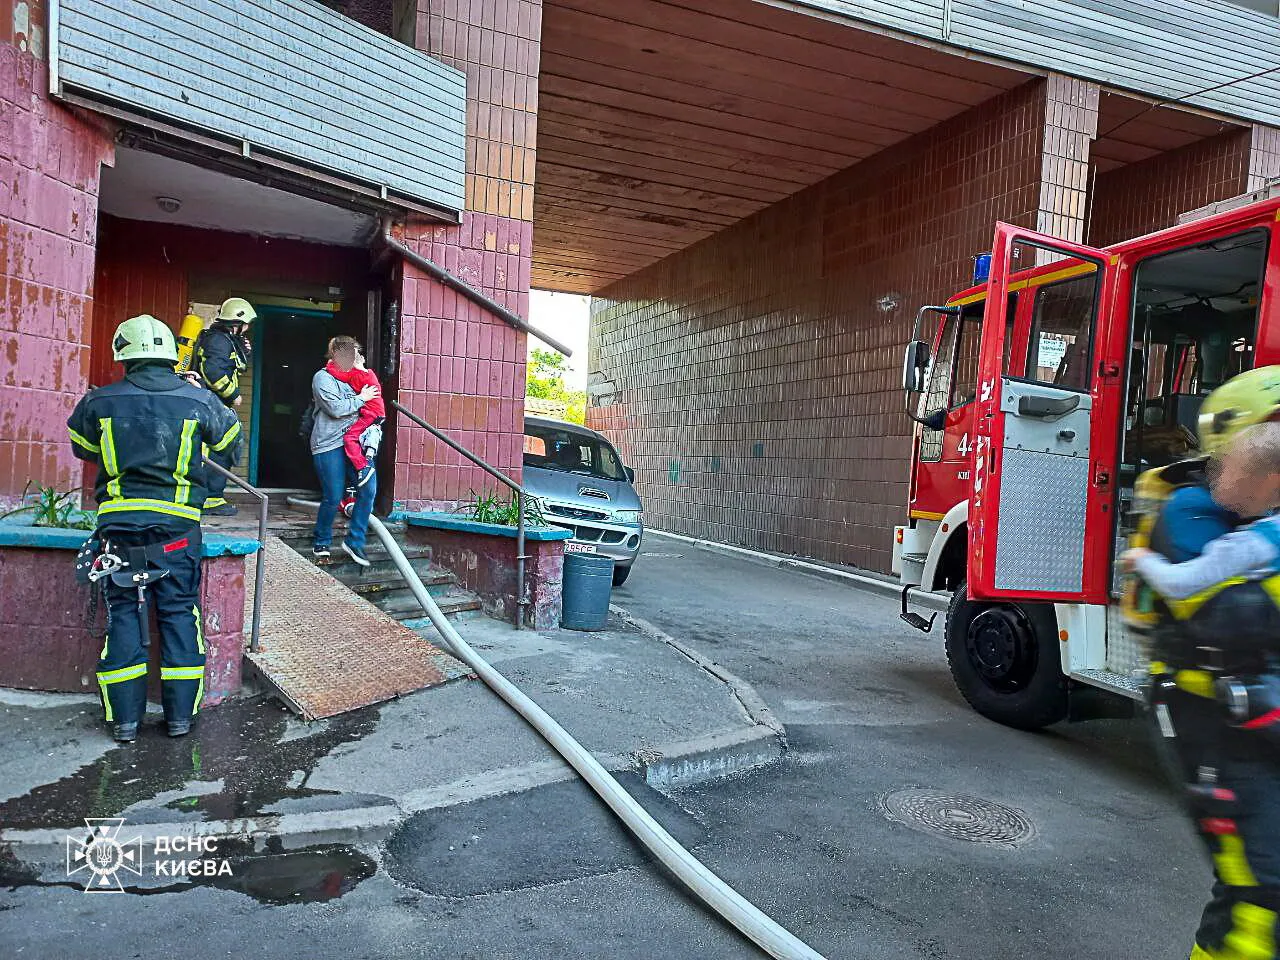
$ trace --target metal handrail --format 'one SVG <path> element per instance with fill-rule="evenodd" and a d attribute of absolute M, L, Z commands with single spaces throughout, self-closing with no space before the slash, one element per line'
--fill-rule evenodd
<path fill-rule="evenodd" d="M 522 629 L 524 625 L 524 608 L 529 604 L 525 594 L 526 528 L 526 499 L 529 495 L 522 486 L 469 450 L 396 401 L 389 401 L 391 406 L 411 421 L 466 458 L 513 491 L 517 500 L 516 615 L 515 629 Z"/>
<path fill-rule="evenodd" d="M 567 357 L 573 356 L 571 348 L 531 324 L 481 291 L 472 286 L 429 259 L 419 254 L 392 236 L 388 226 L 381 239 L 387 247 L 443 285 L 457 292 L 518 330 L 542 340 L 546 344 Z"/>
<path fill-rule="evenodd" d="M 267 494 L 207 457 L 204 462 L 206 467 L 210 467 L 259 500 L 259 547 L 257 553 L 253 607 L 249 651 L 258 652 L 261 614 L 262 590 L 265 571 L 265 553 L 267 536 L 269 499 Z"/>

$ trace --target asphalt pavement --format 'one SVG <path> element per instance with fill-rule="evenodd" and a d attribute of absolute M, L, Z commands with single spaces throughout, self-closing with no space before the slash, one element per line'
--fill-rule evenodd
<path fill-rule="evenodd" d="M 999 727 L 970 712 L 950 683 L 938 633 L 923 635 L 899 623 L 893 598 L 810 575 L 722 555 L 655 535 L 615 601 L 751 685 L 787 731 L 783 758 L 727 777 L 682 784 L 625 773 L 625 784 L 667 828 L 747 897 L 829 958 L 997 960 L 1102 957 L 1184 959 L 1210 882 L 1210 871 L 1154 758 L 1147 730 L 1137 721 L 1099 721 L 1030 734 Z M 233 852 L 235 876 L 123 894 L 84 894 L 78 884 L 41 875 L 0 891 L 0 942 L 13 957 L 257 957 L 726 958 L 760 954 L 675 888 L 576 780 L 547 776 L 403 810 L 388 832 Z M 408 697 L 371 718 L 355 716 L 312 736 L 288 727 L 279 739 L 299 753 L 287 761 L 310 771 L 284 788 L 385 796 L 430 744 L 396 732 L 422 729 L 398 712 L 430 712 L 442 741 L 465 731 L 436 706 L 409 709 Z M 587 702 L 596 718 L 612 711 L 609 739 L 631 724 L 658 731 L 666 699 L 691 711 L 696 678 L 650 687 L 634 665 L 604 657 L 587 668 L 567 649 L 510 653 L 499 668 L 517 673 L 562 711 Z M 512 751 L 527 766 L 537 745 L 495 718 L 493 730 L 465 730 L 474 751 Z M 85 774 L 76 746 L 42 733 L 39 742 L 69 780 Z M 624 703 L 592 686 L 616 667 L 635 698 Z M 230 753 L 217 780 L 236 780 L 236 753 Z M 0 755 L 0 776 L 27 775 Z M 168 808 L 182 808 L 181 789 L 162 795 Z M 101 771 L 104 755 L 94 746 L 88 766 Z M 415 694 L 423 705 L 451 688 Z M 630 636 L 618 648 L 660 640 Z"/>

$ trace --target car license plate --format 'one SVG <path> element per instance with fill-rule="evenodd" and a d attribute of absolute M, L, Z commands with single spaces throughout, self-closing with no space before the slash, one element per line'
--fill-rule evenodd
<path fill-rule="evenodd" d="M 579 543 L 571 541 L 566 541 L 564 551 L 567 553 L 588 553 L 593 554 L 598 552 L 598 546 L 593 544 Z"/>

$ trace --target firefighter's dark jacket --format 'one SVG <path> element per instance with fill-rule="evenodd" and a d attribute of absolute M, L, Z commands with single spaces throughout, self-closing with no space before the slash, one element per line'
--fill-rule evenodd
<path fill-rule="evenodd" d="M 99 525 L 147 526 L 162 518 L 199 523 L 207 493 L 203 449 L 220 452 L 239 442 L 241 427 L 236 415 L 209 392 L 178 377 L 171 366 L 144 363 L 131 366 L 124 380 L 91 391 L 82 398 L 67 422 L 75 456 L 99 466 L 96 484 Z"/>
<path fill-rule="evenodd" d="M 216 322 L 202 333 L 195 347 L 196 369 L 213 391 L 227 404 L 234 402 L 240 395 L 240 376 L 249 365 L 239 339 L 230 333 L 220 324 Z"/>

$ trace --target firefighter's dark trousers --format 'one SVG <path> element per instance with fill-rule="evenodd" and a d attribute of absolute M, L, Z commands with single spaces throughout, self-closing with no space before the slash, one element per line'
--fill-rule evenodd
<path fill-rule="evenodd" d="M 1202 768 L 1216 770 L 1217 786 L 1235 794 L 1235 802 L 1190 800 L 1190 812 L 1213 860 L 1216 880 L 1209 905 L 1205 908 L 1191 957 L 1195 960 L 1270 960 L 1276 958 L 1277 916 L 1280 911 L 1280 745 L 1267 733 L 1239 729 L 1228 722 L 1223 705 L 1211 694 L 1212 678 L 1200 671 L 1179 673 L 1179 688 L 1168 695 L 1168 708 L 1177 736 L 1168 741 L 1185 784 L 1197 783 Z"/>
<path fill-rule="evenodd" d="M 161 653 L 162 701 L 167 722 L 189 720 L 198 710 L 204 692 L 205 644 L 199 604 L 200 560 L 197 551 L 180 551 L 164 561 L 169 573 L 146 588 L 147 602 L 156 612 Z M 108 577 L 106 591 L 108 611 L 107 635 L 96 671 L 108 723 L 140 722 L 145 712 L 149 650 L 143 646 L 143 632 L 136 589 L 116 586 Z M 155 536 L 111 535 L 112 543 L 155 543 Z"/>

